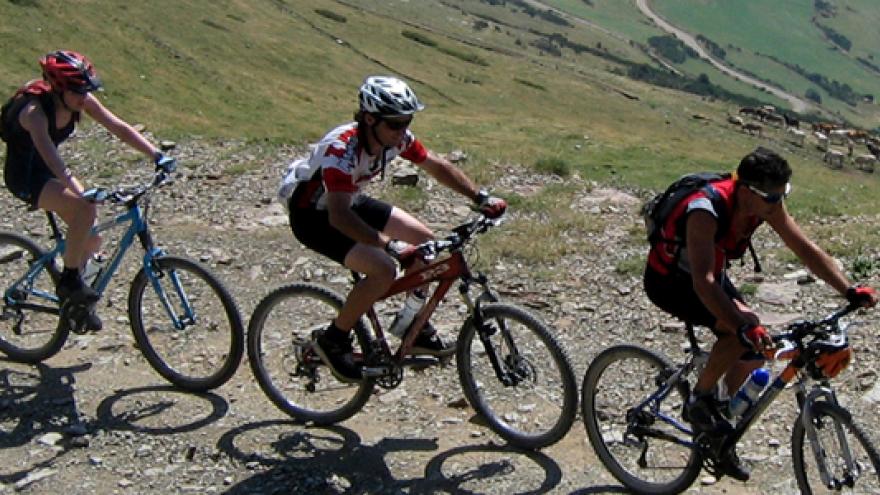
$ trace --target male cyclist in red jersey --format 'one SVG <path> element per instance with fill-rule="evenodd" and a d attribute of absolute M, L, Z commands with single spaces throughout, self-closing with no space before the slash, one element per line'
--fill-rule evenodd
<path fill-rule="evenodd" d="M 358 320 L 390 286 L 396 276 L 396 260 L 412 251 L 412 246 L 433 238 L 433 232 L 420 221 L 404 210 L 362 194 L 361 188 L 377 175 L 384 175 L 386 164 L 398 155 L 413 162 L 445 186 L 469 199 L 484 214 L 493 218 L 503 215 L 507 203 L 480 189 L 456 166 L 425 148 L 409 129 L 415 113 L 425 108 L 408 85 L 397 77 L 373 76 L 365 80 L 359 90 L 359 107 L 354 121 L 335 128 L 319 141 L 309 157 L 304 180 L 297 184 L 288 200 L 292 232 L 306 246 L 365 276 L 352 289 L 338 315 L 316 340 L 316 351 L 340 381 L 356 381 L 361 379 L 360 367 L 354 362 L 351 330 Z M 426 325 L 414 344 L 413 351 L 420 354 L 445 355 L 453 351 L 442 342 L 431 325 Z"/>
<path fill-rule="evenodd" d="M 120 139 L 152 159 L 156 165 L 170 171 L 175 167 L 174 159 L 165 156 L 130 125 L 105 108 L 93 93 L 101 87 L 101 82 L 88 58 L 74 51 L 59 50 L 41 57 L 42 80 L 31 81 L 17 90 L 3 116 L 2 129 L 7 148 L 3 178 L 9 191 L 32 207 L 56 212 L 67 225 L 66 246 L 63 257 L 64 269 L 55 291 L 63 303 L 68 300 L 91 304 L 92 308 L 85 323 L 88 330 L 99 330 L 102 325 L 92 306 L 98 297 L 94 290 L 82 281 L 80 272 L 89 258 L 99 247 L 100 238 L 88 234 L 96 219 L 96 206 L 83 198 L 84 188 L 60 155 L 58 146 L 70 137 L 83 111 Z"/>
<path fill-rule="evenodd" d="M 663 222 L 661 240 L 652 245 L 644 277 L 645 290 L 651 301 L 665 311 L 685 321 L 711 328 L 718 339 L 685 407 L 685 416 L 692 424 L 696 433 L 722 434 L 732 428 L 712 397 L 713 387 L 725 373 L 727 389 L 735 393 L 751 371 L 761 364 L 760 356 L 754 354 L 772 345 L 772 340 L 756 314 L 746 304 L 727 276 L 725 270 L 727 262 L 743 255 L 755 230 L 765 222 L 777 233 L 788 248 L 814 273 L 851 302 L 868 307 L 877 304 L 877 294 L 872 288 L 852 285 L 830 256 L 806 236 L 788 212 L 783 201 L 791 191 L 790 179 L 792 171 L 786 160 L 771 150 L 761 147 L 743 157 L 733 177 L 716 181 L 684 198 Z M 727 458 L 720 460 L 719 468 L 737 480 L 748 480 L 749 473 L 733 451 Z"/>

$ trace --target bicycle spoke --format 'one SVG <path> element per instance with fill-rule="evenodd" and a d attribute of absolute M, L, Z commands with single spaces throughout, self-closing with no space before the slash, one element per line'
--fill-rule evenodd
<path fill-rule="evenodd" d="M 460 339 L 458 355 L 459 373 L 465 392 L 475 409 L 485 417 L 493 429 L 513 444 L 530 448 L 542 447 L 553 443 L 566 433 L 576 412 L 576 384 L 566 355 L 546 328 L 527 313 L 515 307 L 497 304 L 483 309 L 488 332 L 482 336 L 473 324 Z"/>
<path fill-rule="evenodd" d="M 629 345 L 607 350 L 598 356 L 591 365 L 584 382 L 583 414 L 590 440 L 603 463 L 619 480 L 632 489 L 649 493 L 676 492 L 689 486 L 700 470 L 699 457 L 690 443 L 690 435 L 682 431 L 683 425 L 680 415 L 684 399 L 683 389 L 675 388 L 669 396 L 661 400 L 656 378 L 667 365 L 661 358 L 646 350 Z"/>
<path fill-rule="evenodd" d="M 55 291 L 54 282 L 46 269 L 40 270 L 32 280 L 23 279 L 32 263 L 43 255 L 43 250 L 26 238 L 12 233 L 0 233 L 0 294 L 8 299 L 0 302 L 0 349 L 11 359 L 22 362 L 35 363 L 46 359 L 59 351 L 67 337 L 67 330 L 58 328 L 57 304 L 53 299 Z"/>
<path fill-rule="evenodd" d="M 252 369 L 262 389 L 279 408 L 288 414 L 299 419 L 325 424 L 341 421 L 356 413 L 368 399 L 372 388 L 371 380 L 352 384 L 339 382 L 311 348 L 311 332 L 324 329 L 335 316 L 342 303 L 340 297 L 327 289 L 307 284 L 298 284 L 279 288 L 265 297 L 252 315 L 248 331 L 248 354 Z M 355 343 L 357 353 L 363 344 L 363 335 L 359 333 Z"/>
<path fill-rule="evenodd" d="M 218 387 L 231 377 L 237 367 L 243 352 L 243 329 L 235 304 L 221 283 L 202 267 L 187 259 L 168 257 L 157 260 L 161 275 L 152 283 L 142 270 L 134 282 L 129 307 L 133 330 L 144 355 L 153 367 L 169 381 L 187 390 L 205 390 Z"/>
<path fill-rule="evenodd" d="M 793 433 L 793 454 L 795 469 L 803 493 L 823 494 L 827 493 L 870 494 L 880 494 L 880 475 L 877 464 L 880 460 L 870 439 L 864 431 L 854 425 L 848 415 L 838 407 L 821 404 L 813 410 L 815 416 L 812 422 L 816 440 L 815 449 L 799 417 Z M 830 486 L 826 484 L 820 473 L 819 462 L 823 466 L 828 476 L 827 480 Z"/>

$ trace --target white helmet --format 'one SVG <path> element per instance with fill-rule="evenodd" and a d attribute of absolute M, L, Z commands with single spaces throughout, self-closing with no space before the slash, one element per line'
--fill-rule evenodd
<path fill-rule="evenodd" d="M 397 78 L 389 76 L 370 76 L 363 83 L 359 91 L 360 110 L 381 116 L 388 116 L 409 115 L 424 109 L 424 105 L 419 100 L 415 94 L 405 82 Z"/>

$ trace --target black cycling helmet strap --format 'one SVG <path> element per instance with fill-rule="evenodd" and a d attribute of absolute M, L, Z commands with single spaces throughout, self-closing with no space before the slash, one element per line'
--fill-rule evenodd
<path fill-rule="evenodd" d="M 383 146 L 381 152 L 381 156 L 377 156 L 376 161 L 374 165 L 381 160 L 380 165 L 380 180 L 384 181 L 385 175 L 385 170 L 387 163 L 386 153 L 389 147 Z M 381 141 L 378 136 L 376 128 L 379 124 L 381 120 L 381 117 L 377 118 L 377 119 L 375 124 L 369 126 L 371 132 L 373 136 L 375 141 L 381 145 Z M 368 152 L 372 151 L 368 149 Z"/>

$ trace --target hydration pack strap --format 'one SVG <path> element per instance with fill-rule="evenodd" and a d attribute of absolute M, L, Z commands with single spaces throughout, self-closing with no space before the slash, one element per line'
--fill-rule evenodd
<path fill-rule="evenodd" d="M 762 268 L 755 250 L 751 239 L 749 239 L 748 246 L 749 251 L 751 255 L 754 265 L 754 273 L 762 273 Z"/>

